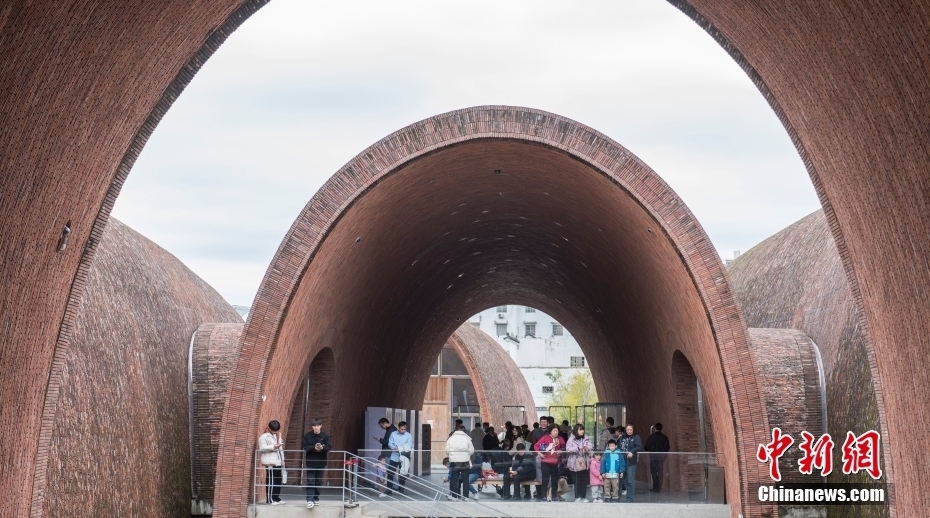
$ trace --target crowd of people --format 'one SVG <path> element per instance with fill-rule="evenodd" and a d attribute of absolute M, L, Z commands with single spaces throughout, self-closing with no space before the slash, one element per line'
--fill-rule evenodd
<path fill-rule="evenodd" d="M 623 496 L 627 502 L 635 501 L 637 464 L 639 452 L 650 451 L 650 467 L 653 483 L 651 491 L 660 492 L 662 485 L 664 453 L 669 451 L 669 441 L 662 431 L 662 423 L 656 423 L 645 445 L 634 431 L 634 426 L 615 427 L 613 417 L 608 417 L 596 443 L 587 434 L 583 424 L 570 425 L 566 419 L 558 426 L 552 417 L 544 416 L 531 428 L 527 425 L 517 426 L 508 421 L 500 433 L 487 423 L 477 423 L 469 433 L 458 419 L 446 443 L 444 465 L 448 466 L 449 500 L 478 499 L 481 493 L 473 485 L 478 480 L 499 483 L 498 494 L 503 500 L 537 500 L 541 502 L 563 502 L 572 485 L 576 502 L 619 502 Z M 402 421 L 395 426 L 385 417 L 378 422 L 384 433 L 382 437 L 374 437 L 383 447 L 374 471 L 380 498 L 390 497 L 394 492 L 404 494 L 414 447 L 413 436 L 407 430 L 407 423 Z M 322 419 L 314 419 L 302 440 L 307 480 L 305 488 L 307 507 L 312 509 L 318 501 L 328 453 L 333 447 L 328 433 L 322 431 Z M 286 484 L 280 422 L 269 422 L 258 442 L 261 463 L 266 469 L 266 502 L 272 505 L 281 505 L 280 486 Z M 590 486 L 591 500 L 587 498 Z"/>
<path fill-rule="evenodd" d="M 565 501 L 562 495 L 569 492 L 568 486 L 573 486 L 574 502 L 619 502 L 623 496 L 628 503 L 635 500 L 638 454 L 643 451 L 654 452 L 650 457 L 650 469 L 653 481 L 652 493 L 661 491 L 664 453 L 669 451 L 669 443 L 659 422 L 654 425 L 654 432 L 644 445 L 632 424 L 616 428 L 613 417 L 608 417 L 596 444 L 587 434 L 583 424 L 571 427 L 566 419 L 559 426 L 552 417 L 544 416 L 531 428 L 526 425 L 517 426 L 508 421 L 500 433 L 487 423 L 477 423 L 469 433 L 459 419 L 446 443 L 447 458 L 443 460 L 449 469 L 449 500 L 466 500 L 479 497 L 481 493 L 472 484 L 478 480 L 500 480 L 499 496 L 505 500 L 536 500 L 542 502 Z M 587 499 L 589 486 L 591 490 L 591 500 Z M 534 496 L 531 488 L 538 485 Z M 523 484 L 531 480 L 536 484 Z"/>

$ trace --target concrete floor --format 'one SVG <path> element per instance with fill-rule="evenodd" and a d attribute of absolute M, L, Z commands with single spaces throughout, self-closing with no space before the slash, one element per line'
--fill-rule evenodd
<path fill-rule="evenodd" d="M 506 503 L 499 501 L 490 501 L 479 504 L 446 502 L 432 510 L 432 515 L 443 517 L 489 517 L 503 516 L 545 518 L 569 518 L 602 517 L 623 518 L 664 518 L 670 516 L 696 518 L 730 518 L 730 509 L 729 505 L 711 504 L 667 504 L 645 503 L 595 504 L 557 503 Z M 426 502 L 384 504 L 380 502 L 363 502 L 356 508 L 346 509 L 343 516 L 343 508 L 338 501 L 323 501 L 312 509 L 306 509 L 303 501 L 295 500 L 280 506 L 258 504 L 249 515 L 256 518 L 292 518 L 312 516 L 319 518 L 349 518 L 407 516 L 426 516 L 432 507 Z"/>

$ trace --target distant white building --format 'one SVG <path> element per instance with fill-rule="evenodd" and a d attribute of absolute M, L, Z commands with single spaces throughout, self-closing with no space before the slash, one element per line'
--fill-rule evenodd
<path fill-rule="evenodd" d="M 487 309 L 471 317 L 469 321 L 496 340 L 514 360 L 524 375 L 531 390 L 538 412 L 544 415 L 548 409 L 549 399 L 554 386 L 545 373 L 559 369 L 566 378 L 588 369 L 587 361 L 578 343 L 565 327 L 550 316 L 536 309 L 520 305 L 507 305 Z"/>

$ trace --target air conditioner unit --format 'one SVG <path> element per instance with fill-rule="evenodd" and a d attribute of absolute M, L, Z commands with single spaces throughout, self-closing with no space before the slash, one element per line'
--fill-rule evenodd
<path fill-rule="evenodd" d="M 504 313 L 499 313 L 498 315 L 498 319 L 505 319 L 507 315 Z"/>

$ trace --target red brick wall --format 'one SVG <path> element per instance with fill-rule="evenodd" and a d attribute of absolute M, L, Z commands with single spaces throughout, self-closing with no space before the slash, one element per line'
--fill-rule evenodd
<path fill-rule="evenodd" d="M 537 419 L 534 400 L 530 389 L 521 371 L 514 361 L 495 340 L 470 323 L 465 323 L 450 336 L 448 342 L 463 361 L 470 375 L 477 394 L 482 420 L 489 422 L 498 430 L 502 430 L 505 420 L 503 406 L 524 406 L 526 411 L 526 423 L 512 423 L 516 425 L 531 424 Z"/>
<path fill-rule="evenodd" d="M 212 505 L 213 501 L 217 451 L 227 392 L 227 386 L 238 350 L 238 343 L 245 323 L 204 324 L 195 333 L 191 360 L 192 374 L 192 406 L 193 426 L 192 491 L 195 500 L 207 502 Z"/>
<path fill-rule="evenodd" d="M 912 433 L 924 428 L 930 416 L 930 372 L 925 367 L 930 361 L 930 307 L 926 301 L 930 273 L 930 175 L 926 172 L 930 156 L 930 41 L 930 3 L 894 0 L 829 3 L 813 0 L 737 2 L 726 0 L 671 0 L 709 32 L 746 71 L 775 110 L 798 149 L 820 199 L 848 280 L 853 302 L 863 311 L 858 322 L 866 342 L 862 365 L 868 365 L 875 383 L 876 413 L 885 434 L 885 476 L 893 488 L 892 515 L 923 516 L 930 507 L 930 494 L 924 490 L 930 469 L 923 452 L 930 450 L 930 435 Z"/>
<path fill-rule="evenodd" d="M 742 255 L 727 267 L 748 324 L 753 327 L 792 328 L 800 330 L 809 336 L 821 350 L 827 385 L 828 430 L 834 438 L 845 437 L 847 430 L 859 433 L 871 429 L 880 430 L 887 441 L 887 433 L 879 419 L 874 381 L 870 367 L 868 342 L 859 323 L 861 314 L 852 296 L 843 267 L 824 214 L 817 211 L 772 236 Z M 832 506 L 828 509 L 831 516 L 887 517 L 889 509 L 878 506 Z M 871 483 L 871 478 L 862 473 L 856 476 L 846 476 L 837 470 L 831 476 L 830 481 Z M 837 449 L 834 461 L 839 465 L 840 457 Z"/>
<path fill-rule="evenodd" d="M 803 476 L 798 469 L 798 460 L 802 457 L 800 431 L 806 431 L 818 438 L 825 432 L 823 425 L 823 398 L 821 394 L 820 377 L 814 344 L 807 335 L 799 331 L 790 329 L 767 329 L 749 328 L 750 344 L 761 379 L 767 408 L 770 428 L 777 427 L 794 437 L 796 443 L 782 458 L 780 464 L 783 482 L 819 482 L 821 477 Z"/>
<path fill-rule="evenodd" d="M 755 446 L 767 435 L 765 408 L 755 376 L 745 328 L 716 252 L 686 207 L 653 171 L 610 139 L 575 122 L 547 113 L 512 107 L 478 107 L 433 117 L 388 136 L 341 169 L 309 203 L 284 239 L 255 300 L 243 337 L 221 442 L 216 499 L 218 513 L 243 513 L 248 497 L 248 468 L 233 460 L 250 456 L 242 447 L 267 419 L 289 414 L 308 360 L 331 341 L 335 359 L 334 404 L 343 410 L 331 426 L 340 444 L 359 444 L 360 417 L 366 405 L 413 407 L 421 403 L 430 369 L 445 340 L 465 318 L 483 308 L 505 301 L 537 307 L 564 322 L 586 351 L 599 392 L 606 399 L 630 402 L 630 419 L 645 433 L 651 421 L 673 422 L 676 411 L 669 367 L 674 350 L 686 353 L 705 389 L 717 446 L 728 475 L 730 501 L 750 515 L 761 513 L 740 495 L 765 470 L 754 459 Z M 257 373 L 264 373 L 261 386 L 255 383 Z"/>
<path fill-rule="evenodd" d="M 6 60 L 0 61 L 0 157 L 0 275 L 5 290 L 0 291 L 1 394 L 18 402 L 0 409 L 0 450 L 11 453 L 0 458 L 0 484 L 8 491 L 0 506 L 0 515 L 42 513 L 47 455 L 57 403 L 58 382 L 88 270 L 112 204 L 136 156 L 166 110 L 207 57 L 260 3 L 215 0 L 147 2 L 28 2 L 14 0 L 0 9 L 0 31 Z M 913 436 L 930 414 L 930 384 L 925 370 L 930 313 L 924 296 L 930 281 L 930 210 L 928 178 L 930 102 L 929 7 L 923 3 L 891 0 L 826 4 L 815 0 L 744 2 L 726 0 L 673 1 L 698 22 L 743 66 L 775 109 L 799 149 L 820 196 L 857 306 L 863 310 L 859 323 L 867 340 L 865 360 L 876 380 L 876 411 L 887 435 L 886 472 L 895 483 L 898 513 L 919 516 L 930 504 L 922 488 L 930 469 L 920 453 L 928 449 L 929 436 Z M 68 252 L 53 251 L 62 225 L 70 219 L 74 229 Z M 28 429 L 26 442 L 13 432 Z"/>
<path fill-rule="evenodd" d="M 111 219 L 103 234 L 95 260 L 88 274 L 84 296 L 77 310 L 70 346 L 61 364 L 58 399 L 47 456 L 46 493 L 41 514 L 47 516 L 165 517 L 191 513 L 191 466 L 188 409 L 188 356 L 193 332 L 205 321 L 242 322 L 238 314 L 221 296 L 173 256 L 115 219 Z M 221 416 L 222 406 L 213 417 Z"/>
<path fill-rule="evenodd" d="M 44 513 L 48 470 L 62 377 L 88 275 L 115 199 L 135 160 L 155 126 L 199 68 L 234 29 L 264 2 L 236 0 L 169 0 L 157 2 L 39 1 L 12 0 L 0 6 L 0 122 L 0 278 L 3 288 L 0 295 L 0 399 L 17 403 L 0 407 L 0 483 L 5 492 L 0 502 L 0 516 L 40 516 Z M 72 232 L 66 251 L 55 251 L 64 224 L 70 220 Z"/>

